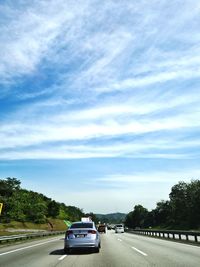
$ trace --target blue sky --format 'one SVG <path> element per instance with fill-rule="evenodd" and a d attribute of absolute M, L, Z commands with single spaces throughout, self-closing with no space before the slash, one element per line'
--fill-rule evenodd
<path fill-rule="evenodd" d="M 195 0 L 181 1 L 154 0 L 100 1 L 81 0 L 33 1 L 16 0 L 0 1 L 0 164 L 0 178 L 15 177 L 21 180 L 23 188 L 38 191 L 57 201 L 82 208 L 85 212 L 106 213 L 131 211 L 136 204 L 141 204 L 150 209 L 155 208 L 157 202 L 168 197 L 172 186 L 181 180 L 187 181 L 200 178 L 199 162 L 200 156 L 200 36 L 200 2 Z"/>

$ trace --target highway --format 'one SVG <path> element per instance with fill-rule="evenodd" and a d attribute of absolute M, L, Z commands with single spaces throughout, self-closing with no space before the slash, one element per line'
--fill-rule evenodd
<path fill-rule="evenodd" d="M 115 234 L 112 229 L 105 234 L 101 234 L 101 248 L 100 253 L 92 253 L 89 251 L 79 251 L 66 255 L 63 250 L 64 236 L 51 237 L 38 240 L 30 241 L 24 243 L 6 246 L 0 248 L 0 267 L 59 267 L 127 267 L 131 266 L 138 267 L 154 266 L 163 267 L 196 267 L 200 266 L 200 247 L 186 244 L 153 238 L 126 233 L 119 234 Z"/>

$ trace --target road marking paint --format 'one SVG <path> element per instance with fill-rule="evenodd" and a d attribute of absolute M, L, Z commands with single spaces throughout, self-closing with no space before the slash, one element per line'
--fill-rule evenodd
<path fill-rule="evenodd" d="M 138 249 L 134 247 L 130 247 L 133 249 L 138 252 L 144 256 L 147 256 L 147 254 Z"/>
<path fill-rule="evenodd" d="M 59 258 L 60 261 L 64 259 L 67 255 L 64 255 Z"/>
<path fill-rule="evenodd" d="M 40 243 L 36 244 L 25 247 L 24 247 L 17 249 L 9 251 L 2 253 L 0 253 L 0 257 L 1 256 L 9 254 L 23 250 L 31 248 L 45 244 L 56 241 L 60 240 L 57 238 L 49 241 L 47 241 Z"/>
<path fill-rule="evenodd" d="M 122 240 L 118 238 L 117 240 L 121 242 L 122 242 Z"/>

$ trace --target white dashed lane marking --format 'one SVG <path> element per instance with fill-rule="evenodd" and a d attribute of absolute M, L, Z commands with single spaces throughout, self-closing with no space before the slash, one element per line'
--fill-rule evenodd
<path fill-rule="evenodd" d="M 147 254 L 140 250 L 134 247 L 131 247 L 131 248 L 144 256 L 147 256 Z M 117 240 L 121 242 L 122 242 L 122 239 L 118 238 Z"/>
<path fill-rule="evenodd" d="M 133 249 L 144 256 L 147 256 L 147 254 L 140 250 L 134 247 L 130 247 Z"/>
<path fill-rule="evenodd" d="M 64 259 L 67 255 L 64 255 L 62 256 L 58 259 L 60 261 Z"/>

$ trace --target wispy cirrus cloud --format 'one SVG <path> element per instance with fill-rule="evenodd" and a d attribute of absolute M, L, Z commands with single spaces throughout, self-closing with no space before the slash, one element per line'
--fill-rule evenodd
<path fill-rule="evenodd" d="M 11 0 L 0 2 L 0 149 L 1 175 L 6 177 L 10 176 L 31 177 L 33 187 L 46 190 L 49 195 L 60 201 L 83 207 L 90 211 L 126 211 L 139 203 L 151 208 L 162 198 L 167 198 L 172 185 L 179 180 L 199 177 L 200 113 L 199 103 L 200 99 L 200 48 L 199 16 L 200 4 L 195 0 L 188 1 L 176 0 L 107 1 L 85 0 L 59 0 L 17 1 Z M 107 192 L 104 201 L 91 203 L 90 199 L 98 199 Z M 62 181 L 63 189 L 54 183 L 56 176 Z"/>
<path fill-rule="evenodd" d="M 181 178 L 183 180 L 188 180 L 194 177 L 199 177 L 200 173 L 198 169 L 191 171 L 186 169 L 182 170 L 176 170 L 166 172 L 158 171 L 149 172 L 148 175 L 144 172 L 144 173 L 141 172 L 129 174 L 114 174 L 94 179 L 96 182 L 104 184 L 106 183 L 111 185 L 109 186 L 115 185 L 117 182 L 119 186 L 130 184 L 141 183 L 157 182 L 161 183 L 172 182 L 179 182 Z"/>
<path fill-rule="evenodd" d="M 1 134 L 1 159 L 32 159 L 41 158 L 39 159 L 85 158 L 129 157 L 134 158 L 146 158 L 191 159 L 199 155 L 197 149 L 200 145 L 200 141 L 198 137 L 187 140 L 190 135 L 191 126 L 187 126 L 189 131 L 186 136 L 181 132 L 179 119 L 177 123 L 171 124 L 171 128 L 163 121 L 159 124 L 148 124 L 138 127 L 138 125 L 123 125 L 123 130 L 121 124 L 93 125 L 88 125 L 68 127 L 59 126 L 54 128 L 50 125 L 41 125 L 39 132 L 37 127 L 25 127 L 19 124 L 17 129 L 9 128 L 5 129 L 4 135 Z M 183 128 L 187 128 L 185 124 Z"/>
<path fill-rule="evenodd" d="M 0 74 L 2 83 L 7 86 L 8 91 L 13 90 L 13 98 L 16 105 L 13 112 L 7 110 L 7 114 L 1 118 L 1 130 L 0 135 L 2 142 L 0 146 L 4 152 L 9 148 L 6 158 L 13 157 L 38 157 L 84 157 L 136 156 L 141 156 L 145 144 L 149 150 L 148 155 L 155 156 L 184 157 L 184 152 L 178 153 L 177 148 L 193 147 L 193 141 L 182 142 L 174 137 L 166 142 L 166 132 L 182 131 L 182 138 L 186 137 L 189 131 L 194 133 L 199 128 L 198 87 L 195 83 L 200 77 L 200 67 L 198 42 L 200 38 L 197 25 L 193 20 L 198 20 L 199 5 L 193 1 L 189 4 L 185 3 L 180 7 L 180 0 L 171 3 L 155 1 L 151 4 L 147 1 L 122 3 L 122 1 L 109 1 L 102 3 L 87 1 L 79 1 L 75 4 L 70 1 L 60 0 L 56 2 L 50 1 L 43 1 L 26 3 L 20 2 L 17 7 L 12 1 L 8 4 L 1 4 L 3 17 L 0 26 L 2 33 L 0 38 L 1 50 Z M 127 145 L 127 136 L 134 138 L 141 137 L 138 145 Z M 114 138 L 118 138 L 117 149 L 111 149 L 115 142 Z M 65 143 L 66 147 L 58 145 L 59 149 L 54 149 L 58 142 Z M 102 148 L 102 143 L 105 139 L 110 141 Z M 189 81 L 192 86 L 189 91 L 186 86 Z M 191 25 L 193 31 L 188 31 L 187 25 Z M 151 137 L 152 132 L 157 136 L 157 140 Z M 148 142 L 143 138 L 149 134 Z M 150 153 L 151 148 L 159 150 Z M 10 149 L 19 150 L 11 153 Z M 27 154 L 26 147 L 31 150 Z M 165 146 L 169 147 L 167 154 Z M 6 93 L 2 96 L 6 99 Z M 186 158 L 189 153 L 185 152 Z M 42 146 L 38 151 L 38 146 Z"/>
<path fill-rule="evenodd" d="M 23 75 L 30 75 L 36 72 L 41 64 L 45 64 L 45 60 L 52 55 L 52 48 L 58 48 L 57 42 L 59 37 L 63 34 L 63 26 L 66 30 L 70 29 L 71 23 L 74 23 L 76 17 L 84 13 L 84 9 L 87 5 L 87 3 L 82 5 L 82 9 L 77 9 L 78 1 L 75 6 L 72 3 L 64 1 L 57 1 L 57 3 L 50 1 L 27 2 L 25 5 L 22 1 L 16 6 L 14 1 L 11 1 L 9 5 L 8 3 L 1 4 L 2 23 L 1 26 L 1 36 L 0 40 L 1 44 L 1 55 L 0 74 L 2 78 L 2 81 L 12 82 L 16 77 L 23 78 Z"/>

